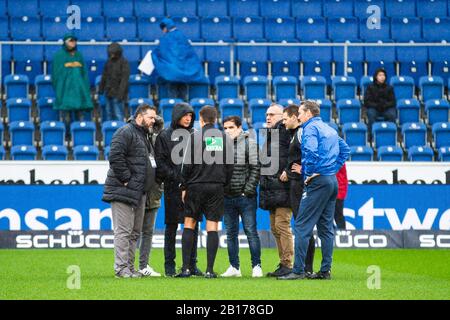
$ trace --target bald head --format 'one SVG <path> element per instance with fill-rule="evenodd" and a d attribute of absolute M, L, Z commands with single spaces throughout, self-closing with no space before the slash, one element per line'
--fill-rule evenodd
<path fill-rule="evenodd" d="M 277 123 L 283 119 L 283 108 L 281 105 L 277 104 L 273 104 L 267 109 L 266 114 L 266 124 L 267 128 L 273 128 Z"/>

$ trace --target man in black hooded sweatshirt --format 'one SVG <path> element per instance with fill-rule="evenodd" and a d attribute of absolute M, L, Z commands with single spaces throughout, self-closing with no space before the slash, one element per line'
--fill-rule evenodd
<path fill-rule="evenodd" d="M 193 131 L 193 127 L 195 116 L 193 108 L 188 103 L 180 103 L 174 106 L 172 113 L 172 121 L 170 126 L 162 131 L 158 136 L 155 145 L 157 169 L 156 173 L 158 182 L 164 182 L 165 228 L 164 248 L 165 262 L 165 272 L 166 276 L 176 276 L 176 270 L 175 259 L 176 257 L 176 237 L 178 225 L 184 222 L 184 205 L 182 201 L 182 192 L 180 187 L 181 179 L 181 161 L 177 161 L 177 158 L 182 159 L 185 144 L 187 143 L 187 139 Z M 192 271 L 193 275 L 200 276 L 204 274 L 196 267 L 197 259 L 197 254 L 198 224 L 194 231 L 194 240 L 191 260 L 193 264 L 190 268 Z"/>

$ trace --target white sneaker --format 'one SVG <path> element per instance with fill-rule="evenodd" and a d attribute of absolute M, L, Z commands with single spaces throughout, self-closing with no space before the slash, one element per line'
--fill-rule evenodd
<path fill-rule="evenodd" d="M 252 277 L 254 278 L 258 278 L 263 277 L 263 271 L 260 265 L 257 265 L 253 268 L 252 273 Z"/>
<path fill-rule="evenodd" d="M 143 276 L 150 277 L 161 277 L 161 274 L 154 271 L 148 264 L 147 267 L 139 271 Z"/>
<path fill-rule="evenodd" d="M 237 269 L 230 265 L 226 272 L 221 275 L 221 277 L 241 277 L 242 275 L 240 269 Z"/>

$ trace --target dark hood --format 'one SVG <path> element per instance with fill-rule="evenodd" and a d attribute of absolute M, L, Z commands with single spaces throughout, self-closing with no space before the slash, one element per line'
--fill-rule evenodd
<path fill-rule="evenodd" d="M 71 51 L 72 52 L 77 51 L 77 46 L 75 46 L 73 50 L 68 50 L 67 46 L 66 45 L 66 40 L 73 39 L 76 41 L 78 41 L 77 37 L 74 35 L 70 33 L 68 33 L 64 35 L 63 40 L 62 46 L 64 50 L 69 51 L 67 52 Z"/>
<path fill-rule="evenodd" d="M 122 48 L 118 43 L 114 42 L 109 45 L 107 50 L 108 52 L 108 57 L 112 58 L 114 56 L 115 59 L 118 59 L 122 57 L 122 52 L 123 52 Z"/>
<path fill-rule="evenodd" d="M 178 126 L 178 122 L 182 117 L 188 113 L 192 113 L 193 117 L 190 126 L 187 128 L 190 129 L 193 127 L 195 119 L 195 114 L 193 109 L 189 104 L 185 103 L 179 103 L 174 106 L 172 113 L 172 118 L 171 127 L 175 130 Z"/>
<path fill-rule="evenodd" d="M 373 75 L 373 84 L 379 86 L 383 86 L 387 85 L 387 81 L 388 77 L 387 78 L 387 73 L 384 68 L 380 68 L 376 70 Z M 379 73 L 384 73 L 386 79 L 384 83 L 382 84 L 381 84 L 377 82 L 376 78 Z"/>

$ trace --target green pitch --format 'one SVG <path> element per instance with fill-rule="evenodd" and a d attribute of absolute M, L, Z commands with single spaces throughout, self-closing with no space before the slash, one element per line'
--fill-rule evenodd
<path fill-rule="evenodd" d="M 0 250 L 0 299 L 199 299 L 252 299 L 444 299 L 450 299 L 450 250 L 335 250 L 332 281 L 280 281 L 269 278 L 252 279 L 248 249 L 241 250 L 242 278 L 224 279 L 205 279 L 201 278 L 181 279 L 167 278 L 115 279 L 113 273 L 113 250 Z M 67 269 L 72 265 L 78 266 L 81 273 L 80 289 L 67 289 L 68 276 Z M 277 252 L 273 249 L 263 249 L 263 269 L 265 273 L 274 269 L 277 263 Z M 368 289 L 368 278 L 372 276 L 367 271 L 370 265 L 378 266 L 381 273 L 381 289 Z M 159 272 L 163 273 L 163 253 L 161 249 L 154 249 L 151 256 L 152 266 Z M 223 273 L 228 266 L 226 249 L 218 252 L 216 264 L 216 272 Z M 206 250 L 199 250 L 199 267 L 205 270 Z M 320 258 L 320 250 L 317 251 L 315 264 L 317 269 Z M 180 265 L 180 251 L 176 260 Z"/>

